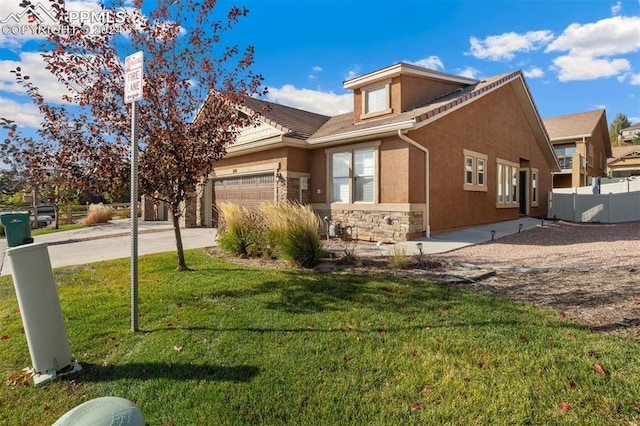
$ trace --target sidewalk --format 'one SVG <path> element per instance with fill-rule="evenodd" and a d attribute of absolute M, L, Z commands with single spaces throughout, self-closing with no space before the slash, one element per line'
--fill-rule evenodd
<path fill-rule="evenodd" d="M 131 253 L 130 219 L 113 220 L 108 224 L 33 237 L 35 243 L 47 242 L 52 268 L 56 267 L 91 263 L 106 260 L 130 257 Z M 355 254 L 361 256 L 372 256 L 389 255 L 396 245 L 408 255 L 418 254 L 420 250 L 418 244 L 422 243 L 422 253 L 427 254 L 443 253 L 498 238 L 543 225 L 543 220 L 526 217 L 520 219 L 475 227 L 411 241 L 394 244 L 356 243 Z M 175 238 L 172 226 L 169 222 L 153 222 L 139 221 L 138 226 L 138 254 L 142 255 L 162 252 L 175 251 Z M 181 232 L 183 243 L 185 249 L 201 248 L 215 245 L 216 229 L 210 228 L 182 228 Z M 5 255 L 6 239 L 0 241 L 0 275 L 11 275 L 11 269 Z"/>

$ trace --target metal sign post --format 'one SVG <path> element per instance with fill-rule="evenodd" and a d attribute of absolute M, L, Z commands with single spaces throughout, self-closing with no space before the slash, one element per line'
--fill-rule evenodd
<path fill-rule="evenodd" d="M 131 209 L 131 328 L 134 332 L 138 331 L 138 217 L 137 213 L 138 207 L 138 137 L 137 114 L 138 101 L 142 99 L 143 75 L 143 52 L 140 51 L 126 57 L 125 62 L 125 103 L 132 103 L 131 126 L 131 199 L 130 203 Z"/>

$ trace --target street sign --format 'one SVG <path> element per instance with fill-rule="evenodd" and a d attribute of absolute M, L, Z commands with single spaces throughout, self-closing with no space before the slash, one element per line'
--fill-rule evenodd
<path fill-rule="evenodd" d="M 139 51 L 130 55 L 125 58 L 125 103 L 129 103 L 142 100 L 143 96 L 143 51 Z"/>

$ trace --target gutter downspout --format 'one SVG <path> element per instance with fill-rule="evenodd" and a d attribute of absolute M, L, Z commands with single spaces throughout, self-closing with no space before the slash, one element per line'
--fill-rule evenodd
<path fill-rule="evenodd" d="M 430 201 L 429 172 L 430 169 L 429 164 L 429 149 L 419 144 L 407 136 L 404 132 L 407 132 L 407 130 L 397 130 L 397 134 L 400 139 L 417 148 L 425 153 L 425 191 L 426 213 L 426 232 L 425 234 L 426 238 L 430 238 Z"/>

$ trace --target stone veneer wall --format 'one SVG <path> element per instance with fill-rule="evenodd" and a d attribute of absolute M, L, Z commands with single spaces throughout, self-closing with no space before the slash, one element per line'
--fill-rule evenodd
<path fill-rule="evenodd" d="M 321 219 L 328 216 L 330 225 L 339 223 L 344 233 L 350 228 L 352 238 L 367 241 L 381 241 L 387 243 L 407 241 L 408 237 L 415 234 L 424 233 L 423 214 L 419 211 L 408 212 L 341 210 L 322 211 L 317 211 Z M 326 234 L 326 224 L 323 220 L 323 226 L 322 233 Z"/>
<path fill-rule="evenodd" d="M 288 178 L 283 178 L 277 179 L 276 189 L 277 193 L 276 198 L 278 202 L 291 201 L 300 202 L 300 179 L 298 178 L 286 177 Z"/>

